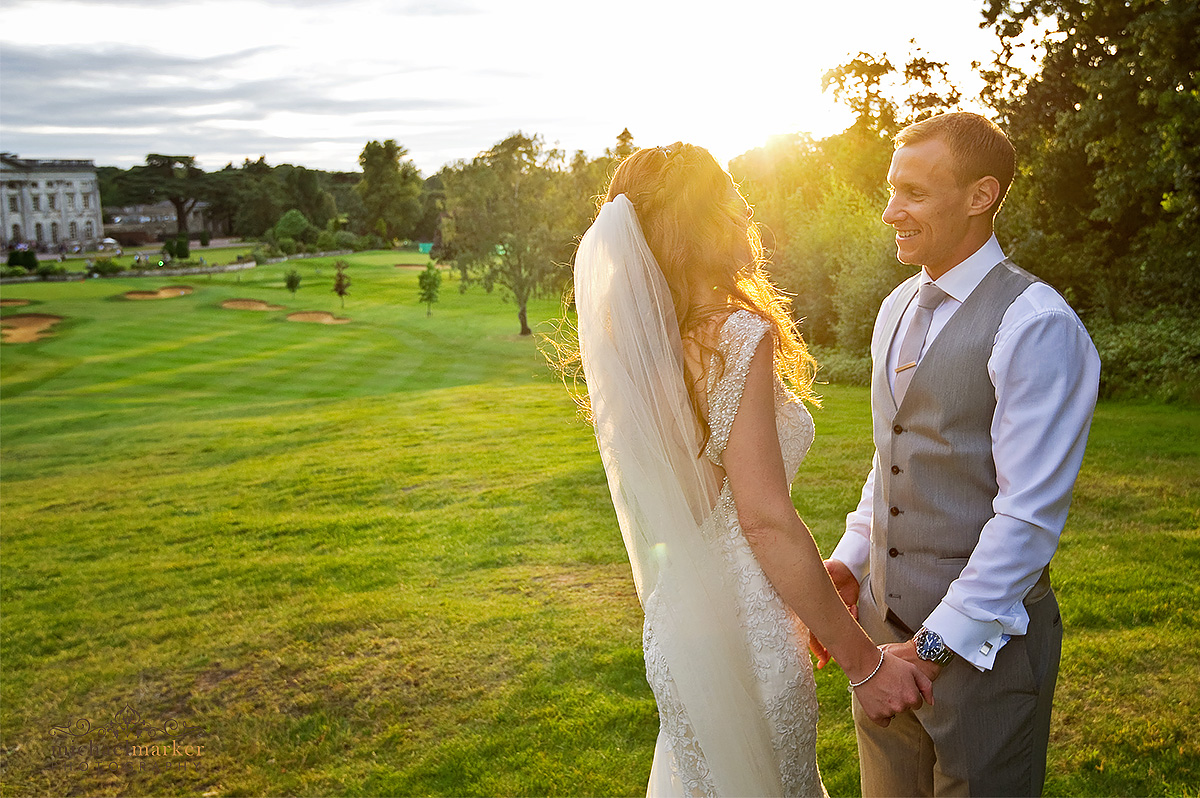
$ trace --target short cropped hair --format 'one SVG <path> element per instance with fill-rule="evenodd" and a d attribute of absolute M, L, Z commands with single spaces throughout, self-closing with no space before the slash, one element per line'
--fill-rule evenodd
<path fill-rule="evenodd" d="M 935 139 L 944 140 L 954 159 L 954 170 L 961 184 L 967 184 L 988 176 L 996 177 L 1001 190 L 990 211 L 992 217 L 998 211 L 1014 178 L 1015 170 L 1015 150 L 1007 136 L 996 124 L 977 114 L 966 112 L 951 112 L 934 116 L 907 126 L 892 138 L 895 148 Z"/>

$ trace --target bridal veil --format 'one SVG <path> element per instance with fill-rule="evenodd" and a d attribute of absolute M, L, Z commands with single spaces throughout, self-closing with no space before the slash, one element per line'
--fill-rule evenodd
<path fill-rule="evenodd" d="M 731 577 L 702 527 L 717 502 L 720 487 L 710 463 L 699 456 L 700 432 L 685 385 L 683 350 L 670 290 L 645 239 L 630 199 L 620 195 L 603 206 L 577 251 L 574 276 L 580 350 L 598 444 L 640 601 L 664 655 L 674 688 L 685 711 L 718 795 L 779 795 L 782 790 L 770 730 L 755 690 L 755 681 Z"/>

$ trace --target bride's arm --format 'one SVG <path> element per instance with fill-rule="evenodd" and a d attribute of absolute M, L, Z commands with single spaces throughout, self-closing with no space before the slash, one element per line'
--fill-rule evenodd
<path fill-rule="evenodd" d="M 855 692 L 871 718 L 883 725 L 898 712 L 921 706 L 923 696 L 932 703 L 931 683 L 913 665 L 888 655 L 880 668 L 880 652 L 851 615 L 835 589 L 810 532 L 796 512 L 791 497 L 776 427 L 772 336 L 765 335 L 754 354 L 723 459 L 743 532 L 764 572 L 781 597 L 825 645 L 853 683 L 871 678 Z"/>

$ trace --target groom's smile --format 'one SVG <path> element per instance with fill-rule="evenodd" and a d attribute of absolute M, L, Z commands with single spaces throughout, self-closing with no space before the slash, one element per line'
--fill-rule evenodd
<path fill-rule="evenodd" d="M 969 189 L 961 184 L 953 168 L 953 157 L 942 139 L 933 139 L 901 146 L 894 152 L 888 177 L 891 196 L 882 216 L 884 222 L 894 228 L 898 260 L 907 264 L 924 267 L 935 279 L 966 258 L 977 246 L 970 241 Z"/>

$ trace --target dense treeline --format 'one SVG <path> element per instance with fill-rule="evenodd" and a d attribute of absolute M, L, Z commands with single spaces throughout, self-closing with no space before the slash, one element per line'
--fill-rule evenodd
<path fill-rule="evenodd" d="M 436 177 L 424 180 L 402 146 L 390 140 L 368 142 L 359 159 L 363 172 L 331 172 L 287 164 L 272 166 L 262 157 L 206 173 L 197 166 L 192 156 L 150 154 L 145 164 L 124 170 L 109 166 L 97 168 L 103 206 L 107 208 L 168 201 L 176 208 L 179 233 L 187 234 L 188 213 L 201 202 L 208 224 L 218 233 L 265 241 L 287 253 L 307 248 L 349 248 L 351 243 L 377 247 L 408 239 L 431 241 L 437 231 L 440 184 Z"/>
<path fill-rule="evenodd" d="M 997 233 L 1009 256 L 1062 291 L 1088 324 L 1104 361 L 1104 393 L 1200 399 L 1200 125 L 1200 6 L 1187 0 L 1101 0 L 1085 4 L 1056 0 L 1026 3 L 986 0 L 982 24 L 994 28 L 1002 45 L 995 63 L 980 69 L 987 85 L 980 99 L 1012 139 L 1018 152 L 1018 176 L 997 220 Z M 734 160 L 730 168 L 756 206 L 780 282 L 794 294 L 803 332 L 820 349 L 834 379 L 866 380 L 865 354 L 876 309 L 884 296 L 911 269 L 895 262 L 891 231 L 880 222 L 891 137 L 903 124 L 961 106 L 962 94 L 946 80 L 945 66 L 916 52 L 901 69 L 882 56 L 863 54 L 825 75 L 825 85 L 857 114 L 852 128 L 819 142 L 800 136 L 780 137 Z"/>

